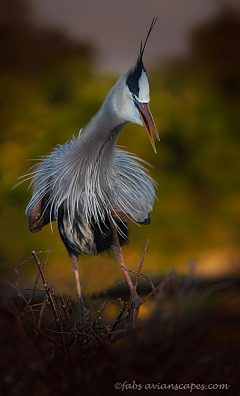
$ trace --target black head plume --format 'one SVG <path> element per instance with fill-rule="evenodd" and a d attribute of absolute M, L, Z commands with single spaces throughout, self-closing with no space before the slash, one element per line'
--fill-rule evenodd
<path fill-rule="evenodd" d="M 139 87 L 138 82 L 141 76 L 143 70 L 146 72 L 142 59 L 147 42 L 151 32 L 158 18 L 159 17 L 154 17 L 145 40 L 144 45 L 143 45 L 141 40 L 140 51 L 136 64 L 133 70 L 132 68 L 129 73 L 126 81 L 129 88 L 131 92 L 137 96 L 138 96 L 139 92 Z"/>
<path fill-rule="evenodd" d="M 142 58 L 147 42 L 151 32 L 158 18 L 159 17 L 154 17 L 153 19 L 147 35 L 143 46 L 142 44 L 142 40 L 141 43 L 140 48 L 140 52 L 138 60 L 141 60 L 142 63 Z"/>

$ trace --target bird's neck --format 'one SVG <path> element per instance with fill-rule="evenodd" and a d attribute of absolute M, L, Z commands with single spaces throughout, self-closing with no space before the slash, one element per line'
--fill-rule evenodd
<path fill-rule="evenodd" d="M 113 152 L 119 136 L 122 130 L 127 123 L 125 120 L 123 120 L 117 116 L 112 108 L 110 103 L 106 100 L 101 108 L 98 112 L 91 120 L 84 130 L 83 136 L 81 138 L 79 142 L 79 146 L 84 147 L 84 152 L 94 161 L 97 157 L 99 161 L 99 159 L 103 157 L 105 162 L 112 159 Z"/>

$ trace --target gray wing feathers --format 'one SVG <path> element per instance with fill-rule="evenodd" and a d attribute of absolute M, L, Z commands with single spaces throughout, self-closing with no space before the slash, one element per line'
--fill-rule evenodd
<path fill-rule="evenodd" d="M 117 149 L 119 150 L 115 150 L 114 162 L 116 174 L 116 179 L 115 179 L 117 187 L 116 201 L 114 204 L 119 211 L 124 210 L 125 214 L 130 214 L 133 221 L 141 223 L 147 219 L 150 212 L 152 212 L 155 199 L 155 194 L 154 181 L 147 172 L 147 169 L 139 162 L 145 163 L 145 161 L 130 153 Z"/>
<path fill-rule="evenodd" d="M 47 157 L 42 159 L 42 162 L 36 165 L 36 169 L 33 173 L 34 192 L 27 208 L 29 225 L 32 232 L 38 232 L 46 224 L 57 219 L 59 209 L 63 201 L 67 203 L 68 216 L 70 221 L 74 218 L 77 210 L 82 217 L 90 225 L 93 220 L 97 223 L 105 218 L 106 213 L 110 218 L 116 212 L 121 212 L 127 215 L 136 223 L 144 223 L 153 208 L 155 193 L 154 182 L 143 165 L 144 161 L 129 153 L 119 149 L 115 149 L 111 163 L 99 162 L 87 161 L 87 154 L 76 149 L 76 143 L 81 137 L 73 139 L 66 144 L 57 148 Z"/>

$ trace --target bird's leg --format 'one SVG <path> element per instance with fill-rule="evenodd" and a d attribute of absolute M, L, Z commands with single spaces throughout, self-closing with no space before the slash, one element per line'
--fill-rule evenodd
<path fill-rule="evenodd" d="M 112 228 L 113 236 L 113 243 L 111 247 L 112 250 L 121 268 L 129 288 L 131 297 L 133 300 L 134 296 L 134 287 L 131 279 L 128 272 L 125 264 L 124 261 L 122 250 L 120 245 L 116 227 L 115 227 L 113 223 L 111 227 Z M 135 293 L 135 305 L 138 305 L 140 301 L 139 297 L 137 293 Z"/>
<path fill-rule="evenodd" d="M 82 296 L 80 283 L 78 267 L 78 259 L 76 255 L 72 253 L 71 252 L 70 257 L 72 265 L 72 269 L 75 277 L 77 292 L 80 305 L 80 310 L 82 321 L 85 322 L 84 303 L 83 297 Z"/>

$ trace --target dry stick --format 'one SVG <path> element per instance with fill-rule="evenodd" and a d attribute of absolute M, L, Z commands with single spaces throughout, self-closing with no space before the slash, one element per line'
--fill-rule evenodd
<path fill-rule="evenodd" d="M 90 331 L 94 333 L 93 328 L 94 325 L 97 320 L 105 309 L 112 301 L 112 300 L 108 302 L 106 301 L 103 303 L 100 309 L 95 316 L 91 323 L 90 330 Z"/>
<path fill-rule="evenodd" d="M 122 337 L 127 334 L 132 334 L 132 326 L 127 326 L 129 327 L 119 330 L 114 330 L 114 331 L 109 333 L 109 336 L 112 336 L 112 343 L 113 343 L 118 339 Z M 121 319 L 120 322 L 121 323 L 124 319 Z M 134 339 L 133 340 L 134 342 Z"/>
<path fill-rule="evenodd" d="M 14 270 L 15 274 L 15 284 L 17 291 L 17 295 L 18 307 L 19 311 L 21 308 L 21 304 L 22 298 L 21 298 L 22 296 L 20 290 L 20 283 L 19 270 L 16 269 Z"/>
<path fill-rule="evenodd" d="M 63 311 L 62 320 L 64 328 L 65 327 L 67 323 L 70 318 L 71 314 L 75 304 L 75 302 L 68 297 L 67 297 L 62 294 L 60 294 L 60 301 L 62 305 Z"/>
<path fill-rule="evenodd" d="M 67 332 L 63 331 L 63 334 L 66 335 L 76 335 L 89 336 L 87 337 L 91 338 L 96 341 L 96 340 L 95 336 L 88 333 L 83 330 L 79 331 L 76 328 L 76 331 L 71 332 Z M 49 328 L 48 331 L 49 331 L 56 334 L 60 334 L 60 332 L 58 331 L 53 330 Z"/>
<path fill-rule="evenodd" d="M 118 324 L 119 324 L 122 317 L 125 311 L 127 306 L 127 302 L 124 302 L 120 311 L 116 319 L 112 325 L 111 326 L 109 330 L 109 333 L 114 331 L 114 330 Z M 110 334 L 109 335 L 110 337 Z"/>
<path fill-rule="evenodd" d="M 52 293 L 51 289 L 49 285 L 45 274 L 41 263 L 35 251 L 32 251 L 32 254 L 34 257 L 39 269 L 44 285 L 46 291 L 50 300 L 54 314 L 56 322 L 58 326 L 60 331 L 60 335 L 64 352 L 64 353 L 67 358 L 67 351 L 65 339 L 63 333 L 63 328 L 58 311 L 57 307 L 56 302 L 52 294 Z"/>
<path fill-rule="evenodd" d="M 92 345 L 96 341 L 102 345 L 104 345 L 103 341 L 101 340 L 99 336 L 92 331 L 92 334 L 87 332 L 83 329 L 79 331 L 76 327 L 76 330 L 73 332 L 63 332 L 64 335 L 70 335 L 81 336 L 86 337 L 91 339 L 87 345 L 85 342 L 85 344 L 81 346 L 84 347 L 86 349 Z M 54 333 L 59 334 L 59 332 L 51 329 L 48 329 L 49 331 Z M 77 338 L 76 338 L 74 343 L 74 347 L 75 347 L 77 342 Z"/>
<path fill-rule="evenodd" d="M 32 256 L 30 257 L 22 262 L 23 263 L 20 263 L 14 271 L 15 273 L 15 285 L 17 288 L 18 292 L 17 296 L 18 298 L 18 302 L 19 308 L 18 306 L 19 310 L 21 308 L 20 306 L 21 300 L 20 285 L 19 268 L 27 262 L 31 260 L 34 257 Z M 40 250 L 37 254 L 41 253 L 41 251 Z"/>
<path fill-rule="evenodd" d="M 26 320 L 34 329 L 38 329 L 37 328 L 36 324 L 33 323 L 32 323 L 30 319 L 24 316 L 22 312 L 18 310 L 19 309 L 15 306 L 13 306 L 14 309 L 22 319 Z M 40 334 L 47 338 L 50 341 L 54 343 L 59 347 L 60 347 L 60 344 L 55 341 L 55 340 L 48 336 L 43 332 L 40 330 L 39 329 Z M 4 280 L 2 279 L 0 283 L 0 284 L 3 283 L 10 285 L 13 289 L 16 289 L 16 286 L 12 283 L 9 281 Z M 30 309 L 35 319 L 35 322 L 37 323 L 34 311 L 33 310 L 31 305 Z M 23 300 L 27 303 L 27 301 L 23 295 L 22 296 Z M 1 303 L 0 307 L 3 307 L 3 304 Z"/>
<path fill-rule="evenodd" d="M 41 305 L 41 308 L 39 314 L 37 326 L 37 329 L 35 329 L 34 334 L 37 335 L 41 326 L 42 319 L 45 311 L 48 300 L 48 294 L 46 293 L 43 301 Z"/>
<path fill-rule="evenodd" d="M 71 314 L 76 303 L 77 302 L 72 299 L 73 298 L 67 297 L 67 307 L 70 315 L 71 317 Z"/>
<path fill-rule="evenodd" d="M 29 308 L 34 296 L 37 286 L 40 275 L 40 271 L 39 274 L 38 274 L 32 290 L 32 293 L 28 301 L 28 302 L 23 311 L 23 315 L 27 310 Z M 46 260 L 45 261 L 43 265 L 43 269 L 44 268 L 49 258 L 49 257 L 53 250 L 53 246 L 50 250 Z M 20 264 L 21 266 L 24 262 L 21 264 Z M 36 253 L 39 254 L 39 253 L 40 252 Z M 30 257 L 33 258 L 33 256 Z M 25 263 L 27 261 L 26 259 Z"/>
<path fill-rule="evenodd" d="M 4 279 L 2 279 L 0 283 L 6 284 L 15 290 L 20 293 L 21 297 L 22 300 L 23 298 L 23 300 L 27 305 L 27 301 L 23 294 L 21 293 L 17 286 L 8 280 Z M 35 325 L 37 322 L 36 316 L 31 306 L 30 308 L 29 308 L 32 314 Z M 23 316 L 23 313 L 19 310 L 18 306 L 17 308 L 21 316 Z"/>
<path fill-rule="evenodd" d="M 60 294 L 60 299 L 64 313 L 64 317 L 63 324 L 65 326 L 67 322 L 70 318 L 70 314 L 68 304 L 66 300 L 66 297 L 62 294 Z"/>
<path fill-rule="evenodd" d="M 137 307 L 135 308 L 137 309 L 151 297 L 154 293 L 160 289 L 160 287 L 163 287 L 165 283 L 169 280 L 170 276 L 171 276 L 177 272 L 173 269 L 154 289 L 143 299 L 141 301 Z"/>
<path fill-rule="evenodd" d="M 21 315 L 16 306 L 12 306 L 8 305 L 5 304 L 5 308 L 7 312 L 8 312 L 14 316 L 16 322 L 17 332 L 20 339 L 25 343 L 26 347 L 25 349 L 33 359 L 38 361 L 39 365 L 42 369 L 46 370 L 46 364 L 43 359 L 41 355 L 37 349 L 31 341 L 26 333 L 26 332 L 23 326 L 21 318 Z M 2 306 L 3 308 L 3 303 Z"/>
<path fill-rule="evenodd" d="M 71 316 L 71 313 L 74 307 L 76 302 L 71 298 L 68 297 L 67 299 L 67 303 L 68 309 L 70 313 Z"/>
<path fill-rule="evenodd" d="M 141 272 L 139 272 L 139 276 L 140 275 L 146 278 L 148 281 L 152 289 L 156 288 L 155 287 L 155 286 L 151 280 L 148 276 Z M 131 272 L 135 274 L 138 274 L 138 271 L 134 271 L 134 270 L 127 269 L 128 272 Z"/>
<path fill-rule="evenodd" d="M 63 326 L 63 328 L 64 328 L 67 322 L 67 320 L 65 312 L 66 307 L 65 304 L 62 304 L 61 296 L 60 295 L 60 300 L 62 309 L 60 311 L 61 322 Z"/>
<path fill-rule="evenodd" d="M 45 289 L 43 288 L 37 288 L 36 287 L 35 292 L 45 292 Z M 27 286 L 23 287 L 23 289 L 29 291 L 33 291 L 33 287 L 25 287 Z"/>
<path fill-rule="evenodd" d="M 17 289 L 18 306 L 19 311 L 21 308 L 21 298 L 22 296 L 20 292 L 20 284 L 19 269 L 21 266 L 33 258 L 33 256 L 30 257 L 18 265 L 16 269 L 14 270 L 15 274 L 15 285 Z M 40 253 L 39 251 L 38 253 Z"/>
<path fill-rule="evenodd" d="M 37 329 L 37 325 L 36 327 L 27 317 L 23 316 L 18 312 L 21 317 L 25 320 L 36 330 L 43 336 L 48 340 L 55 344 L 58 348 L 61 348 L 61 343 L 60 345 L 57 341 L 53 339 L 42 331 L 41 329 Z"/>
<path fill-rule="evenodd" d="M 19 270 L 19 268 L 27 262 L 31 260 L 33 257 L 34 256 L 30 256 L 29 258 L 25 260 L 17 266 L 17 270 Z M 36 253 L 39 254 L 43 252 L 39 251 Z"/>
<path fill-rule="evenodd" d="M 93 327 L 95 323 L 105 309 L 112 301 L 112 300 L 108 302 L 106 301 L 103 303 L 100 309 L 95 316 L 91 323 L 90 327 L 90 331 L 93 335 L 94 339 L 103 345 L 105 345 L 104 344 L 100 337 L 95 332 L 93 329 Z M 90 334 L 86 333 L 86 337 L 87 336 Z"/>
<path fill-rule="evenodd" d="M 147 242 L 148 243 L 146 243 L 142 259 L 139 266 L 135 280 L 134 290 L 132 302 L 133 316 L 133 326 L 137 325 L 136 324 L 136 318 L 135 311 L 136 313 L 135 301 L 137 293 L 137 291 L 136 291 L 141 270 L 146 256 L 147 247 L 150 240 L 149 238 Z"/>
<path fill-rule="evenodd" d="M 140 276 L 140 272 L 144 262 L 146 255 L 147 247 L 150 240 L 149 238 L 147 242 L 148 243 L 146 243 L 142 259 L 139 266 L 135 280 L 134 292 L 134 296 L 136 295 L 136 291 L 139 277 Z"/>

